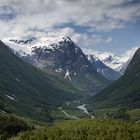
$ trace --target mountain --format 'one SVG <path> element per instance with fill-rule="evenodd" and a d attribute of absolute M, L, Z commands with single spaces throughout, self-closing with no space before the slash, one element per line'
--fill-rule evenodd
<path fill-rule="evenodd" d="M 28 61 L 37 67 L 41 69 L 49 69 L 57 71 L 62 71 L 66 72 L 68 71 L 72 73 L 78 73 L 82 72 L 91 73 L 96 73 L 96 72 L 92 67 L 85 56 L 80 48 L 68 37 L 63 37 L 61 38 L 31 38 L 27 40 L 9 40 L 8 46 L 13 49 L 16 54 L 17 52 L 19 56 L 20 56 L 27 61 Z"/>
<path fill-rule="evenodd" d="M 115 69 L 124 64 L 124 62 L 123 62 L 118 58 L 113 55 L 110 55 L 107 57 L 103 60 L 102 60 L 104 64 L 115 70 Z"/>
<path fill-rule="evenodd" d="M 127 62 L 126 62 L 116 69 L 116 71 L 120 72 L 121 74 L 125 74 L 124 73 L 132 59 L 131 57 L 128 61 L 127 59 Z"/>
<path fill-rule="evenodd" d="M 103 52 L 95 50 L 92 55 L 96 56 L 99 60 L 107 66 L 114 70 L 115 70 L 126 62 L 126 60 L 124 60 L 121 58 L 117 56 L 110 52 Z"/>
<path fill-rule="evenodd" d="M 102 75 L 98 73 L 91 63 L 90 63 L 85 55 L 79 47 L 68 37 L 62 37 L 56 38 L 52 37 L 52 38 L 43 37 L 39 37 L 37 38 L 32 38 L 24 40 L 11 39 L 7 41 L 5 41 L 8 46 L 14 51 L 14 53 L 21 57 L 22 59 L 31 64 L 46 72 L 47 73 L 54 75 L 59 78 L 64 79 L 68 81 L 80 91 L 87 94 L 92 94 L 92 95 L 96 93 L 103 88 L 110 82 L 102 76 Z"/>
<path fill-rule="evenodd" d="M 35 67 L 23 61 L 12 52 L 4 43 L 0 41 L 0 112 L 12 113 L 15 114 L 37 120 L 46 121 L 50 121 L 54 118 L 50 115 L 52 110 L 58 108 L 56 107 L 61 106 L 67 101 L 72 101 L 76 98 L 77 98 L 81 97 L 76 89 L 70 85 L 69 85 L 67 81 L 63 81 L 47 74 L 39 70 Z"/>
<path fill-rule="evenodd" d="M 110 52 L 103 52 L 95 50 L 92 55 L 96 56 L 99 60 L 107 66 L 123 75 L 125 71 L 125 69 L 126 69 L 134 54 L 137 48 L 133 48 L 132 50 L 126 51 L 123 55 L 119 56 L 117 56 L 114 54 Z"/>
<path fill-rule="evenodd" d="M 121 77 L 121 74 L 118 72 L 114 70 L 107 66 L 96 57 L 93 55 L 87 55 L 88 60 L 89 60 L 92 65 L 95 70 L 96 68 L 96 71 L 102 75 L 107 79 L 112 80 L 116 80 Z"/>
<path fill-rule="evenodd" d="M 94 96 L 91 100 L 92 107 L 93 106 L 97 108 L 115 107 L 122 107 L 139 108 L 140 106 L 140 47 L 136 52 L 126 70 L 124 74 L 120 79 L 116 81 L 99 93 Z"/>

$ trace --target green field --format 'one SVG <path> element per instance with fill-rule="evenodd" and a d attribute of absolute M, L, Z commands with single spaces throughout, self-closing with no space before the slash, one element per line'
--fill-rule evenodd
<path fill-rule="evenodd" d="M 123 121 L 114 120 L 106 119 L 102 120 L 98 119 L 83 119 L 79 120 L 65 121 L 62 123 L 57 123 L 52 126 L 49 127 L 39 128 L 33 131 L 27 132 L 21 134 L 17 137 L 10 139 L 13 140 L 139 140 L 140 138 L 140 124 L 130 123 Z"/>
<path fill-rule="evenodd" d="M 127 111 L 130 116 L 131 119 L 134 120 L 140 120 L 140 109 L 132 109 L 134 110 L 129 110 Z"/>
<path fill-rule="evenodd" d="M 84 112 L 74 107 L 68 106 L 63 106 L 63 110 L 67 113 L 72 116 L 74 116 L 78 118 L 87 118 L 88 116 L 84 114 Z M 61 121 L 73 119 L 69 117 L 64 114 L 61 110 L 57 109 L 58 110 L 53 110 L 51 113 L 51 115 L 55 121 L 55 122 L 59 121 L 60 122 Z"/>
<path fill-rule="evenodd" d="M 110 114 L 114 114 L 115 113 L 120 109 L 116 108 L 106 108 L 104 109 L 98 109 L 94 111 L 95 113 L 94 112 L 95 117 L 99 118 L 103 118 Z"/>

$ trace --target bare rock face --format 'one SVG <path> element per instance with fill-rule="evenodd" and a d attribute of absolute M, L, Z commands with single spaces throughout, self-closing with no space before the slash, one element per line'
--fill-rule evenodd
<path fill-rule="evenodd" d="M 63 38 L 63 40 L 58 43 L 51 44 L 52 47 L 53 45 L 53 49 L 48 48 L 45 46 L 42 48 L 35 48 L 33 52 L 33 56 L 32 56 L 36 61 L 36 66 L 42 69 L 44 69 L 46 68 L 58 70 L 59 69 L 64 71 L 77 72 L 82 72 L 91 73 L 94 71 L 91 65 L 86 57 L 83 53 L 81 49 L 69 38 L 67 37 L 68 38 Z"/>

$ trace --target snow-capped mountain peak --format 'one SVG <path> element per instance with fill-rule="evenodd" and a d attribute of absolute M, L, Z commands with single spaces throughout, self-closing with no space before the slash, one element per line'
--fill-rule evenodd
<path fill-rule="evenodd" d="M 94 52 L 91 56 L 90 54 L 85 56 L 85 55 L 82 51 L 70 38 L 66 36 L 67 37 L 38 37 L 18 38 L 9 38 L 2 41 L 11 48 L 14 52 L 16 54 L 22 58 L 26 61 L 36 66 L 41 69 L 49 68 L 53 69 L 57 72 L 61 73 L 63 71 L 64 73 L 68 73 L 68 72 L 72 73 L 83 72 L 95 72 L 99 73 L 105 77 L 108 78 L 112 77 L 108 74 L 111 70 L 112 75 L 116 75 L 114 77 L 115 80 L 119 75 L 119 74 L 112 71 L 114 70 L 118 71 L 118 68 L 125 64 L 126 61 L 120 57 L 118 57 L 113 54 L 109 52 L 94 51 Z"/>
<path fill-rule="evenodd" d="M 3 42 L 17 53 L 22 56 L 23 56 L 27 55 L 32 54 L 33 50 L 38 48 L 43 49 L 48 49 L 52 50 L 52 51 L 56 49 L 60 49 L 59 45 L 60 46 L 63 42 L 73 43 L 73 41 L 68 37 L 56 37 L 58 38 L 54 37 L 33 37 L 31 38 L 23 38 L 25 39 L 19 38 L 7 38 L 2 40 Z"/>
<path fill-rule="evenodd" d="M 86 57 L 87 55 L 87 57 L 90 62 L 94 60 L 93 59 L 96 61 L 99 61 L 99 58 L 94 55 L 87 54 Z"/>
<path fill-rule="evenodd" d="M 115 80 L 119 78 L 121 75 L 117 72 L 104 64 L 100 59 L 99 61 L 99 58 L 94 55 L 86 55 L 89 61 L 92 65 L 94 69 L 96 69 L 97 72 L 102 75 L 106 78 L 111 80 Z"/>
<path fill-rule="evenodd" d="M 104 64 L 111 68 L 115 70 L 115 69 L 119 67 L 123 64 L 125 63 L 120 59 L 121 58 L 114 56 L 110 55 L 107 57 L 103 60 L 102 60 Z"/>
<path fill-rule="evenodd" d="M 87 58 L 79 47 L 68 37 L 57 37 L 59 38 L 53 37 L 33 37 L 35 38 L 19 39 L 10 39 L 4 40 L 5 44 L 6 44 L 19 56 L 26 61 L 36 66 L 41 69 L 52 69 L 56 71 L 57 72 L 61 72 L 68 73 L 68 70 L 70 73 L 87 72 L 85 73 L 95 72 L 90 64 Z M 61 69 L 61 71 L 58 70 Z"/>
<path fill-rule="evenodd" d="M 104 64 L 113 69 L 117 71 L 121 68 L 121 66 L 125 65 L 126 62 L 130 62 L 128 60 L 132 58 L 134 54 L 139 47 L 137 46 L 138 47 L 134 47 L 132 48 L 127 50 L 121 54 L 117 55 L 111 52 L 103 51 L 96 50 L 83 48 L 84 53 L 86 54 L 90 54 L 95 56 L 101 60 Z"/>
<path fill-rule="evenodd" d="M 97 58 L 101 61 L 107 66 L 115 70 L 126 62 L 126 60 L 122 59 L 122 58 L 117 56 L 110 52 L 103 52 L 95 50 L 92 55 L 96 57 L 97 60 Z"/>

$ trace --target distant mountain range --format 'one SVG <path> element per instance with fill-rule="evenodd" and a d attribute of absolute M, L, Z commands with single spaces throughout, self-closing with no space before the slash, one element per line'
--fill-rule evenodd
<path fill-rule="evenodd" d="M 98 58 L 93 55 L 87 55 L 88 60 L 89 60 L 92 65 L 96 70 L 96 71 L 102 75 L 106 78 L 111 80 L 115 80 L 121 77 L 121 74 L 118 72 L 105 65 L 101 60 L 98 59 L 100 58 Z"/>
<path fill-rule="evenodd" d="M 121 107 L 135 108 L 139 108 L 140 106 L 140 49 L 138 49 L 133 57 L 131 61 L 126 69 L 125 73 L 124 74 L 121 78 L 110 85 L 102 91 L 96 95 L 91 99 L 91 103 L 95 108 L 99 108 L 116 107 L 116 108 Z"/>
<path fill-rule="evenodd" d="M 117 56 L 110 52 L 103 52 L 95 50 L 94 52 L 93 50 L 93 54 L 90 54 L 95 56 L 99 59 L 101 59 L 99 60 L 103 62 L 101 63 L 103 63 L 107 66 L 113 69 L 114 70 L 115 70 L 127 61 L 125 60 L 124 60 L 121 58 Z"/>
<path fill-rule="evenodd" d="M 116 69 L 116 71 L 117 71 L 123 75 L 125 72 L 125 71 L 127 68 L 132 59 L 132 57 L 130 57 L 129 60 L 128 60 Z"/>
<path fill-rule="evenodd" d="M 115 65 L 115 60 L 117 61 L 115 57 L 110 60 L 106 58 L 106 59 L 101 61 L 101 60 L 96 61 L 96 59 L 92 58 L 92 63 L 85 57 L 89 55 L 84 54 L 77 44 L 75 44 L 69 37 L 51 38 L 47 38 L 42 37 L 38 38 L 32 38 L 24 40 L 11 39 L 4 41 L 10 48 L 14 50 L 15 53 L 21 57 L 21 58 L 34 65 L 41 69 L 52 69 L 59 73 L 63 72 L 65 73 L 67 72 L 75 75 L 80 72 L 93 73 L 98 73 L 104 77 L 109 80 L 115 80 L 119 78 L 120 77 L 120 73 L 115 71 L 110 67 L 109 63 L 114 63 Z M 93 65 L 93 62 L 97 62 L 95 63 Z M 123 63 L 119 64 L 120 65 Z"/>
<path fill-rule="evenodd" d="M 92 55 L 96 56 L 96 58 L 97 58 L 103 63 L 107 66 L 123 75 L 125 71 L 125 69 L 126 69 L 134 54 L 136 50 L 133 50 L 131 53 L 127 54 L 127 55 L 126 57 L 124 53 L 124 56 L 120 57 L 121 56 L 117 56 L 110 52 L 103 52 L 95 50 Z"/>

